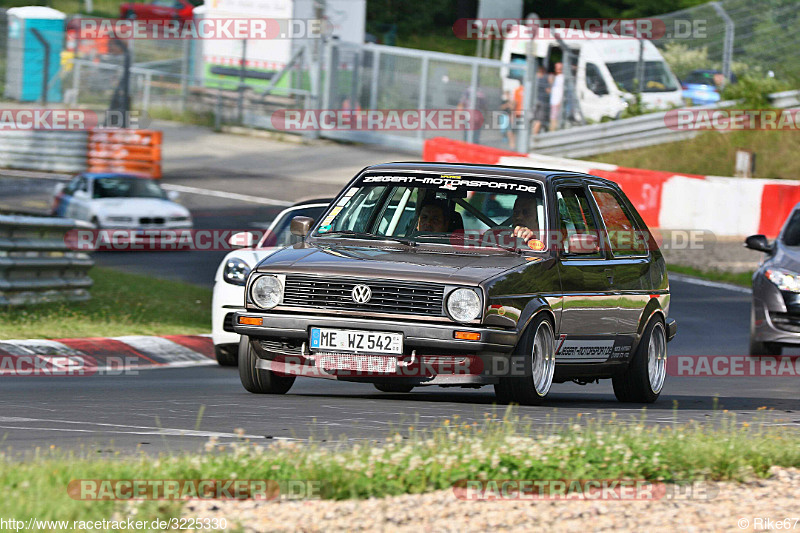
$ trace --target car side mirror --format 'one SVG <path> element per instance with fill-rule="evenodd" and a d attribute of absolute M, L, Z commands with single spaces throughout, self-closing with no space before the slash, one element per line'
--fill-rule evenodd
<path fill-rule="evenodd" d="M 772 253 L 773 247 L 769 243 L 765 235 L 761 234 L 753 235 L 746 238 L 744 246 L 749 249 L 766 253 Z"/>
<path fill-rule="evenodd" d="M 574 234 L 569 236 L 568 243 L 568 247 L 566 251 L 571 254 L 593 254 L 599 252 L 599 240 L 596 234 L 585 233 L 583 234 Z"/>
<path fill-rule="evenodd" d="M 180 194 L 178 191 L 170 190 L 171 191 L 167 191 L 166 195 L 169 200 L 174 202 L 178 200 L 180 198 Z"/>
<path fill-rule="evenodd" d="M 291 220 L 290 225 L 290 230 L 291 234 L 303 238 L 307 236 L 314 222 L 313 218 L 302 216 L 296 216 Z"/>
<path fill-rule="evenodd" d="M 254 238 L 252 232 L 239 232 L 230 236 L 228 240 L 229 245 L 234 248 L 249 248 L 253 246 Z"/>

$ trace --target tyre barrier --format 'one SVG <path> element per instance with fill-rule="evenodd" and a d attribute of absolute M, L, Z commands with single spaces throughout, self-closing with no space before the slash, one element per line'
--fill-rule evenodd
<path fill-rule="evenodd" d="M 156 179 L 162 178 L 162 132 L 154 130 L 120 130 L 98 129 L 75 131 L 35 130 L 0 130 L 0 168 L 73 173 L 86 172 L 120 172 L 133 173 Z"/>

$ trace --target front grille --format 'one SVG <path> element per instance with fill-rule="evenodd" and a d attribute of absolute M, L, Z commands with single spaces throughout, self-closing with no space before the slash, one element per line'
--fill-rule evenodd
<path fill-rule="evenodd" d="M 800 333 L 800 315 L 792 313 L 776 313 L 770 312 L 770 318 L 775 327 L 789 332 Z"/>
<path fill-rule="evenodd" d="M 162 225 L 165 223 L 165 219 L 162 217 L 143 217 L 139 219 L 140 224 L 147 225 Z"/>
<path fill-rule="evenodd" d="M 443 316 L 442 304 L 444 287 L 438 284 L 387 280 L 344 278 L 326 278 L 304 275 L 287 275 L 283 303 L 290 306 L 316 307 L 316 308 L 430 316 Z M 352 298 L 352 289 L 360 283 L 369 286 L 373 294 L 369 302 L 362 304 L 356 303 Z"/>

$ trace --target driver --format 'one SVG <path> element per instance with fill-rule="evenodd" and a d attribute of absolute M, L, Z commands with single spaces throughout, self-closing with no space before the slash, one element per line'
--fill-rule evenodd
<path fill-rule="evenodd" d="M 512 217 L 513 235 L 521 239 L 526 242 L 538 235 L 539 229 L 537 204 L 536 197 L 529 195 L 519 195 L 514 203 Z"/>
<path fill-rule="evenodd" d="M 421 232 L 442 233 L 447 231 L 447 219 L 446 214 L 448 210 L 445 202 L 435 201 L 424 202 L 421 208 L 417 226 L 417 230 Z"/>

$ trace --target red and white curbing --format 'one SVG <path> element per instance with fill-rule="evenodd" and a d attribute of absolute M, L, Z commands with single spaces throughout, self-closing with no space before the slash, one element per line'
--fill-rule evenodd
<path fill-rule="evenodd" d="M 108 338 L 1 340 L 0 345 L 0 375 L 28 375 L 35 376 L 116 374 L 147 369 L 170 368 L 209 365 L 216 365 L 211 335 L 171 335 L 167 336 L 127 336 Z"/>
<path fill-rule="evenodd" d="M 620 185 L 650 227 L 666 229 L 696 229 L 708 231 L 720 236 L 740 236 L 761 233 L 771 238 L 777 236 L 784 221 L 800 199 L 800 181 L 755 179 L 696 175 L 622 167 L 615 165 L 534 154 L 524 154 L 467 143 L 445 138 L 434 138 L 426 141 L 422 158 L 427 161 L 496 164 L 582 172 L 610 179 Z"/>

